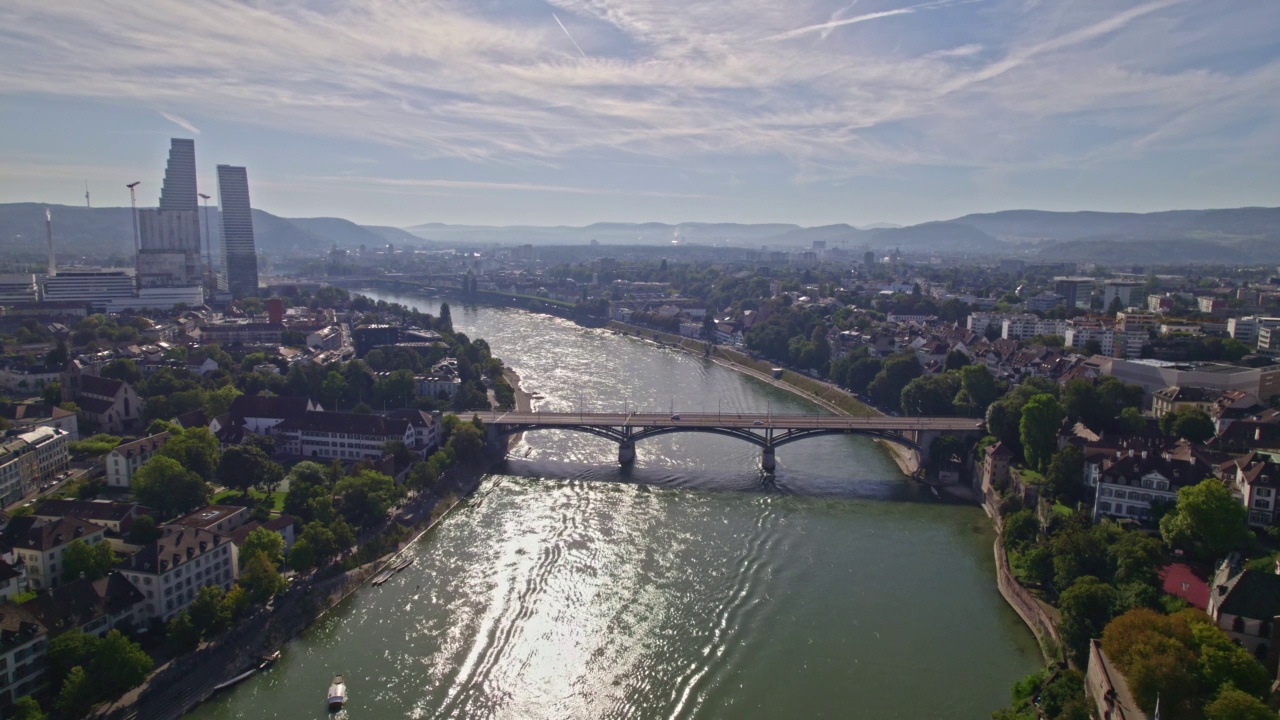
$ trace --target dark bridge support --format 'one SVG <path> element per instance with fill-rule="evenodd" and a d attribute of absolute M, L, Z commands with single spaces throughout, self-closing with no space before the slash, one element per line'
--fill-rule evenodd
<path fill-rule="evenodd" d="M 767 446 L 762 449 L 761 462 L 762 469 L 766 472 L 773 473 L 776 467 L 775 452 L 773 446 Z"/>
<path fill-rule="evenodd" d="M 625 466 L 634 463 L 636 455 L 635 448 L 635 442 L 631 440 L 620 442 L 618 453 L 618 460 L 621 465 Z"/>

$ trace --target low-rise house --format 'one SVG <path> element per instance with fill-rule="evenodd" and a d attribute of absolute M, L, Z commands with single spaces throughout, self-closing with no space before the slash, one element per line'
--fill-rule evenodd
<path fill-rule="evenodd" d="M 170 432 L 164 432 L 127 443 L 121 444 L 109 452 L 103 459 L 108 487 L 125 488 L 130 487 L 133 474 L 154 455 L 170 438 Z"/>
<path fill-rule="evenodd" d="M 11 557 L 6 559 L 0 559 L 0 603 L 6 602 L 14 596 L 25 592 L 29 589 L 29 585 L 26 574 L 26 565 L 19 562 L 10 562 Z"/>
<path fill-rule="evenodd" d="M 89 634 L 103 636 L 113 629 L 129 630 L 138 626 L 141 617 L 137 611 L 143 607 L 144 595 L 120 572 L 112 572 L 108 576 L 97 580 L 77 579 L 39 595 L 22 605 L 48 630 L 50 637 L 55 637 L 65 631 L 78 628 Z"/>
<path fill-rule="evenodd" d="M 139 424 L 142 418 L 143 404 L 136 392 L 129 384 L 122 381 L 93 375 L 82 375 L 79 379 L 79 391 L 75 400 L 85 419 L 93 423 L 99 431 L 114 434 L 118 434 Z"/>
<path fill-rule="evenodd" d="M 408 422 L 412 430 L 414 441 L 410 446 L 420 454 L 425 456 L 440 446 L 440 441 L 442 428 L 441 413 L 409 409 L 393 410 L 387 415 L 391 418 Z"/>
<path fill-rule="evenodd" d="M 145 604 L 139 612 L 139 621 L 165 622 L 190 604 L 201 587 L 215 584 L 229 591 L 238 573 L 238 555 L 234 544 L 223 535 L 200 528 L 169 524 L 160 538 L 144 546 L 121 566 L 120 572 L 145 595 Z"/>
<path fill-rule="evenodd" d="M 33 615 L 21 607 L 10 602 L 0 606 L 0 704 L 9 704 L 26 695 L 31 695 L 44 688 L 48 683 L 46 674 L 48 634 L 46 630 Z"/>
<path fill-rule="evenodd" d="M 226 535 L 231 533 L 244 525 L 249 519 L 249 511 L 247 507 L 228 505 L 208 505 L 174 521 L 174 524 L 197 528 Z"/>
<path fill-rule="evenodd" d="M 1275 650 L 1272 631 L 1280 611 L 1280 576 L 1275 573 L 1241 569 L 1237 556 L 1233 555 L 1222 563 L 1215 573 L 1210 595 L 1208 611 L 1218 626 L 1232 639 L 1250 651 L 1259 661 L 1268 662 L 1274 660 Z"/>
<path fill-rule="evenodd" d="M 0 404 L 0 416 L 9 421 L 12 426 L 20 431 L 28 431 L 40 427 L 49 427 L 67 432 L 70 443 L 79 441 L 78 422 L 76 413 L 54 405 L 33 403 L 10 403 Z"/>
<path fill-rule="evenodd" d="M 1273 524 L 1280 509 L 1280 468 L 1268 457 L 1252 452 L 1236 460 L 1236 471 L 1229 486 L 1248 511 L 1248 521 L 1251 526 L 1265 528 Z"/>
<path fill-rule="evenodd" d="M 66 548 L 77 539 L 91 546 L 104 541 L 106 528 L 80 518 L 68 517 L 51 520 L 30 516 L 13 518 L 3 532 L 3 540 L 13 551 L 18 560 L 26 565 L 30 587 L 36 591 L 57 587 L 62 581 L 65 568 L 63 558 Z"/>
<path fill-rule="evenodd" d="M 66 517 L 80 518 L 106 528 L 109 532 L 119 535 L 127 534 L 136 518 L 147 513 L 146 508 L 135 503 L 126 503 L 97 500 L 91 501 L 52 499 L 41 503 L 34 513 L 35 517 L 50 520 L 55 520 Z"/>
<path fill-rule="evenodd" d="M 1178 412 L 1185 408 L 1197 408 L 1209 414 L 1222 395 L 1222 391 L 1208 388 L 1168 386 L 1152 393 L 1152 404 L 1151 413 L 1154 417 L 1161 418 L 1171 412 Z"/>

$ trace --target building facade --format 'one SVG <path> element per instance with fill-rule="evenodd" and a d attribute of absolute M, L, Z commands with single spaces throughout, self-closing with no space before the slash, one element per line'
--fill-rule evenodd
<path fill-rule="evenodd" d="M 258 273 L 256 247 L 246 169 L 238 166 L 218 165 L 217 170 L 219 189 L 219 204 L 222 235 L 222 256 L 227 288 L 234 298 L 258 295 Z"/>
<path fill-rule="evenodd" d="M 170 436 L 168 431 L 117 446 L 104 457 L 104 465 L 108 487 L 125 488 L 130 487 L 132 478 L 137 469 L 150 460 L 161 447 L 166 443 Z"/>
<path fill-rule="evenodd" d="M 215 584 L 226 590 L 230 589 L 238 573 L 238 555 L 234 544 L 226 537 L 204 529 L 177 525 L 166 526 L 162 537 L 145 546 L 126 561 L 120 571 L 146 598 L 139 614 L 141 619 L 156 622 L 165 622 L 190 605 L 201 587 Z"/>

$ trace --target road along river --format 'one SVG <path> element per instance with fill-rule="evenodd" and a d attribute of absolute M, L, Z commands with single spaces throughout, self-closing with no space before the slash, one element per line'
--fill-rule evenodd
<path fill-rule="evenodd" d="M 323 718 L 325 692 L 333 672 L 345 673 L 350 699 L 347 718 L 373 718 L 984 718 L 1007 701 L 1009 684 L 1041 664 L 1033 637 L 996 591 L 989 522 L 977 507 L 940 503 L 924 488 L 905 480 L 881 448 L 863 438 L 822 436 L 779 447 L 775 475 L 759 472 L 759 449 L 737 439 L 693 433 L 662 436 L 638 443 L 635 466 L 619 468 L 616 445 L 593 436 L 557 429 L 526 434 L 500 471 L 486 477 L 473 499 L 412 547 L 418 562 L 382 587 L 362 590 L 285 648 L 274 668 L 196 709 L 189 718 Z M 814 409 L 785 392 L 688 354 L 522 310 L 452 305 L 455 328 L 488 341 L 547 411 L 725 412 L 803 414 Z M 438 302 L 368 291 L 364 294 L 437 312 Z"/>

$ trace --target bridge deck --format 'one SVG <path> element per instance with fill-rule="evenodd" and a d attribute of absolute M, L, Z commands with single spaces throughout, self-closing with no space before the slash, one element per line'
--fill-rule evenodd
<path fill-rule="evenodd" d="M 507 412 L 486 418 L 481 416 L 486 422 L 500 425 L 581 426 L 650 428 L 726 428 L 745 429 L 758 428 L 791 429 L 813 428 L 839 430 L 910 431 L 948 431 L 969 432 L 981 430 L 983 423 L 981 419 L 946 417 L 893 417 L 889 416 L 863 417 L 820 415 L 794 415 L 719 413 L 583 413 Z"/>

